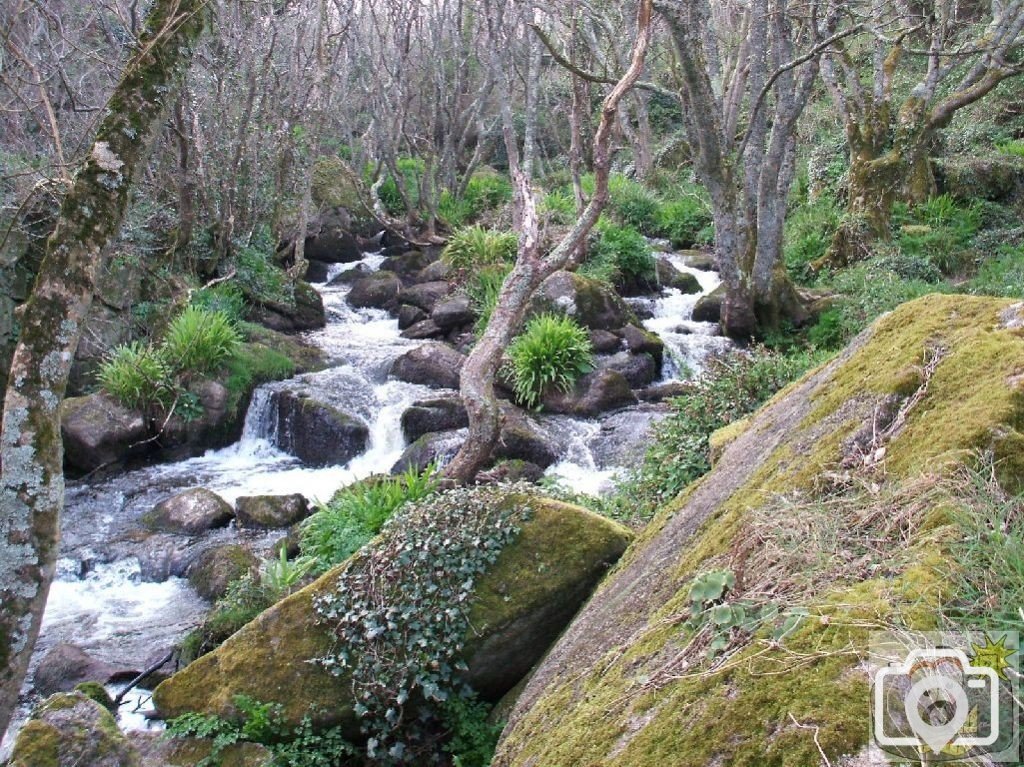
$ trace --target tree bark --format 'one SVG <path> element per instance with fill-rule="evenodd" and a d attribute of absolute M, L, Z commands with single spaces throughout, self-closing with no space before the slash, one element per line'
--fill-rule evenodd
<path fill-rule="evenodd" d="M 461 484 L 470 483 L 490 458 L 500 433 L 500 408 L 494 393 L 494 379 L 501 363 L 503 353 L 519 328 L 533 293 L 547 277 L 568 264 L 598 219 L 608 199 L 608 181 L 611 157 L 611 136 L 620 102 L 638 80 L 642 72 L 651 35 L 652 0 L 641 0 L 638 9 L 637 31 L 630 66 L 603 101 L 600 123 L 594 138 L 595 193 L 574 226 L 548 255 L 542 255 L 537 215 L 529 176 L 519 162 L 509 98 L 503 100 L 504 133 L 514 185 L 513 214 L 515 227 L 520 233 L 516 264 L 502 287 L 495 309 L 484 333 L 471 352 L 461 372 L 460 392 L 469 417 L 468 437 L 445 471 L 446 480 Z"/>
<path fill-rule="evenodd" d="M 59 522 L 64 496 L 60 410 L 71 364 L 93 296 L 96 275 L 102 263 L 104 248 L 117 232 L 125 214 L 133 181 L 144 166 L 154 137 L 174 97 L 172 85 L 191 60 L 193 47 L 208 20 L 207 0 L 155 0 L 137 48 L 111 98 L 88 159 L 63 203 L 57 227 L 50 239 L 35 287 L 23 311 L 21 336 L 16 347 L 5 398 L 0 447 L 0 643 L 0 739 L 10 720 L 38 633 L 59 547 Z"/>

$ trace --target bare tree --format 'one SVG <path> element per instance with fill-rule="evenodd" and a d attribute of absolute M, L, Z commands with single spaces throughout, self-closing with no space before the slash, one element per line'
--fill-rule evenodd
<path fill-rule="evenodd" d="M 1024 1 L 993 2 L 988 18 L 979 18 L 979 8 L 961 9 L 951 0 L 932 0 L 901 9 L 883 0 L 851 4 L 851 12 L 863 16 L 862 26 L 872 35 L 869 45 L 856 47 L 839 43 L 823 57 L 822 75 L 845 126 L 850 162 L 847 221 L 838 229 L 826 259 L 838 267 L 862 256 L 873 239 L 888 239 L 893 205 L 897 199 L 920 202 L 935 191 L 928 155 L 937 132 L 948 125 L 957 111 L 987 96 L 1004 80 L 1024 72 L 1017 53 L 1024 24 Z M 899 93 L 900 73 L 913 73 L 920 64 L 924 71 L 908 92 Z"/>
<path fill-rule="evenodd" d="M 61 213 L 32 294 L 26 304 L 5 397 L 0 446 L 0 656 L 0 733 L 6 731 L 38 632 L 58 553 L 60 517 L 64 498 L 60 409 L 71 364 L 93 296 L 96 274 L 103 262 L 105 246 L 116 234 L 126 211 L 133 182 L 144 165 L 154 135 L 173 101 L 173 85 L 191 58 L 193 46 L 207 22 L 207 0 L 156 0 L 148 15 L 134 55 L 128 62 L 97 132 L 88 159 L 62 203 Z"/>
<path fill-rule="evenodd" d="M 716 254 L 726 290 L 722 314 L 723 329 L 732 337 L 754 336 L 787 320 L 799 325 L 807 319 L 806 311 L 781 262 L 782 235 L 787 196 L 796 170 L 796 124 L 813 91 L 821 51 L 839 35 L 840 8 L 828 0 L 792 3 L 787 0 L 752 0 L 745 2 L 698 0 L 656 0 L 655 6 L 667 22 L 675 43 L 680 97 L 696 175 L 709 192 L 714 223 Z"/>
<path fill-rule="evenodd" d="M 469 414 L 469 429 L 467 439 L 445 471 L 447 479 L 460 483 L 470 482 L 490 457 L 500 432 L 501 414 L 494 390 L 494 382 L 505 350 L 520 327 L 531 298 L 544 279 L 567 266 L 579 251 L 579 247 L 596 222 L 608 199 L 608 182 L 611 160 L 611 138 L 620 102 L 635 84 L 642 73 L 651 36 L 652 0 L 639 0 L 635 38 L 629 67 L 603 100 L 600 122 L 594 137 L 595 191 L 584 211 L 570 230 L 549 253 L 544 253 L 530 177 L 519 160 L 519 151 L 513 123 L 510 93 L 502 101 L 503 131 L 513 183 L 513 224 L 519 235 L 516 263 L 504 283 L 487 327 L 468 357 L 461 374 L 460 392 Z M 512 26 L 497 13 L 488 12 L 495 28 Z M 494 66 L 509 72 L 509 67 L 495 54 Z"/>

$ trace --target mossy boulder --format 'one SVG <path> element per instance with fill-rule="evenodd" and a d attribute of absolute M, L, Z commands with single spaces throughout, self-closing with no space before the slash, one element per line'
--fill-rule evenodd
<path fill-rule="evenodd" d="M 346 299 L 351 306 L 358 308 L 374 308 L 383 309 L 393 306 L 402 287 L 402 283 L 397 275 L 390 271 L 383 270 L 369 273 L 353 282 L 349 293 Z"/>
<path fill-rule="evenodd" d="M 629 324 L 638 324 L 635 314 L 620 296 L 604 284 L 575 273 L 561 271 L 553 274 L 544 281 L 534 295 L 527 313 L 528 318 L 546 312 L 562 314 L 572 317 L 582 326 L 590 330 L 604 330 L 613 331 Z"/>
<path fill-rule="evenodd" d="M 629 381 L 620 371 L 609 368 L 601 368 L 581 377 L 569 392 L 554 390 L 547 392 L 541 399 L 545 411 L 554 413 L 575 415 L 582 417 L 592 417 L 601 413 L 637 404 L 637 397 L 633 392 Z"/>
<path fill-rule="evenodd" d="M 1008 154 L 993 154 L 986 156 L 945 157 L 936 159 L 933 166 L 940 191 L 947 193 L 959 200 L 969 202 L 981 199 L 1007 203 L 1019 200 L 1024 189 L 1024 158 Z"/>
<path fill-rule="evenodd" d="M 213 751 L 214 745 L 212 740 L 195 738 L 165 738 L 161 734 L 143 733 L 133 733 L 132 742 L 139 752 L 141 757 L 140 767 L 195 767 L 200 764 L 206 764 Z M 220 750 L 217 756 L 217 764 L 221 767 L 270 767 L 274 764 L 273 755 L 269 749 L 256 743 L 244 742 L 230 745 Z"/>
<path fill-rule="evenodd" d="M 323 328 L 326 323 L 326 315 L 321 295 L 307 282 L 298 280 L 293 283 L 293 293 L 291 301 L 286 302 L 262 297 L 249 310 L 247 319 L 276 331 L 289 333 Z"/>
<path fill-rule="evenodd" d="M 34 672 L 33 681 L 34 690 L 40 695 L 47 696 L 60 692 L 69 692 L 81 683 L 92 682 L 106 683 L 125 670 L 93 657 L 76 645 L 61 642 L 50 649 L 42 659 Z"/>
<path fill-rule="evenodd" d="M 226 544 L 210 548 L 203 552 L 189 568 L 187 573 L 189 582 L 199 595 L 208 600 L 213 601 L 223 596 L 231 582 L 256 569 L 258 559 L 249 551 L 239 544 Z"/>
<path fill-rule="evenodd" d="M 695 304 L 692 316 L 693 320 L 699 322 L 718 323 L 721 319 L 722 306 L 725 299 L 725 285 L 724 283 L 709 293 L 700 297 Z"/>
<path fill-rule="evenodd" d="M 516 701 L 493 763 L 497 767 L 563 765 L 780 767 L 784 765 L 869 764 L 869 682 L 872 671 L 868 632 L 878 629 L 905 631 L 934 629 L 953 594 L 951 543 L 964 537 L 950 511 L 963 503 L 971 483 L 957 481 L 983 450 L 995 455 L 995 474 L 1007 488 L 1018 487 L 1024 471 L 1019 449 L 1024 421 L 1024 305 L 996 299 L 931 295 L 913 302 L 880 319 L 834 359 L 783 390 L 755 414 L 714 438 L 714 469 L 662 509 L 536 669 Z M 766 611 L 752 625 L 718 634 L 707 615 L 693 608 L 691 587 L 718 570 L 735 576 L 716 604 Z"/>
<path fill-rule="evenodd" d="M 343 465 L 365 450 L 369 440 L 369 428 L 359 419 L 327 403 L 319 401 L 300 392 L 281 390 L 273 395 L 277 405 L 276 446 L 311 466 Z"/>
<path fill-rule="evenodd" d="M 236 499 L 236 517 L 240 526 L 259 528 L 286 528 L 306 518 L 310 512 L 308 501 L 303 495 L 296 493 L 285 495 L 242 496 Z"/>
<path fill-rule="evenodd" d="M 701 293 L 701 287 L 699 281 L 692 273 L 680 271 L 667 257 L 659 257 L 656 262 L 656 271 L 658 282 L 663 288 L 677 289 L 684 294 Z"/>
<path fill-rule="evenodd" d="M 529 515 L 514 540 L 506 546 L 486 573 L 475 581 L 467 608 L 470 628 L 464 642 L 463 658 L 468 665 L 465 679 L 487 699 L 497 700 L 524 676 L 570 619 L 608 568 L 620 557 L 632 536 L 627 529 L 576 506 L 515 490 L 495 491 L 494 510 L 529 508 Z M 346 570 L 366 554 L 360 554 L 269 609 L 221 645 L 158 686 L 153 697 L 160 715 L 170 717 L 193 711 L 229 716 L 235 715 L 231 697 L 243 693 L 261 701 L 282 703 L 285 720 L 296 725 L 308 712 L 320 726 L 341 724 L 354 734 L 358 732 L 351 680 L 346 676 L 333 676 L 309 660 L 330 654 L 335 642 L 329 627 L 321 624 L 313 608 L 314 600 L 335 590 Z M 468 507 L 464 515 L 484 514 L 477 507 Z M 417 514 L 415 507 L 399 514 Z M 378 538 L 370 547 L 384 544 Z"/>
<path fill-rule="evenodd" d="M 465 361 L 465 356 L 444 343 L 430 342 L 409 351 L 397 358 L 393 363 L 390 370 L 390 376 L 406 382 L 439 388 L 458 389 L 461 371 Z"/>
<path fill-rule="evenodd" d="M 78 767 L 85 765 L 92 767 L 141 767 L 138 754 L 121 733 L 113 716 L 106 708 L 83 694 L 75 692 L 54 695 L 44 702 L 18 734 L 8 767 Z"/>

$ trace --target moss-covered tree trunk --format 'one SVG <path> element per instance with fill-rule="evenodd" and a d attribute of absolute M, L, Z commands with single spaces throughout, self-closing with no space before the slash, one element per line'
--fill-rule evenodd
<path fill-rule="evenodd" d="M 64 496 L 60 410 L 71 364 L 93 296 L 96 274 L 101 266 L 105 246 L 116 235 L 127 208 L 132 183 L 145 164 L 153 138 L 175 96 L 173 85 L 190 61 L 193 47 L 208 18 L 208 0 L 155 0 L 147 18 L 146 27 L 110 101 L 86 163 L 63 202 L 57 227 L 51 238 L 32 294 L 26 302 L 6 393 L 0 441 L 0 621 L 0 738 L 8 725 L 38 632 L 58 553 L 60 517 Z"/>

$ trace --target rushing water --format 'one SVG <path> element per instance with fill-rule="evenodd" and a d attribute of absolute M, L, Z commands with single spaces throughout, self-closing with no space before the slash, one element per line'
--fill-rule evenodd
<path fill-rule="evenodd" d="M 253 395 L 240 441 L 231 446 L 176 463 L 148 467 L 107 479 L 68 484 L 59 570 L 49 597 L 33 665 L 58 642 L 73 642 L 97 658 L 127 669 L 143 669 L 201 620 L 208 606 L 179 575 L 199 545 L 241 539 L 254 550 L 265 551 L 279 535 L 230 529 L 208 532 L 201 541 L 159 534 L 139 544 L 140 517 L 161 500 L 186 488 L 204 486 L 232 502 L 240 495 L 301 493 L 311 499 L 327 500 L 339 487 L 371 474 L 389 470 L 405 448 L 399 416 L 413 401 L 445 394 L 437 390 L 386 379 L 392 361 L 421 342 L 401 339 L 396 320 L 383 311 L 351 308 L 346 301 L 348 286 L 321 286 L 328 322 L 324 329 L 304 334 L 307 341 L 327 353 L 329 369 L 261 387 Z M 552 415 L 528 416 L 559 447 L 562 458 L 547 473 L 577 492 L 598 494 L 613 486 L 616 473 L 641 457 L 647 429 L 664 411 L 654 406 L 644 405 L 591 420 Z M 275 446 L 275 393 L 285 390 L 309 393 L 365 422 L 369 430 L 368 450 L 345 465 L 311 468 Z M 644 325 L 666 342 L 664 381 L 698 372 L 703 356 L 726 345 L 714 325 L 690 321 L 697 297 L 668 289 L 649 306 L 653 315 Z M 716 274 L 689 269 L 679 258 L 668 255 L 677 268 L 695 275 L 706 293 L 719 284 Z M 146 722 L 133 705 L 122 708 L 122 724 L 135 730 Z M 383 257 L 372 253 L 362 261 L 368 269 L 378 269 Z M 352 265 L 340 265 L 331 276 Z"/>

